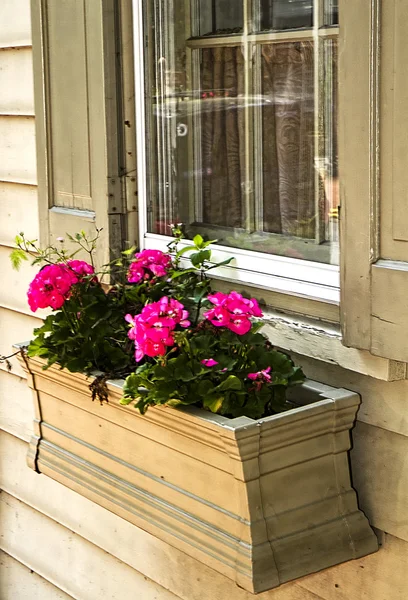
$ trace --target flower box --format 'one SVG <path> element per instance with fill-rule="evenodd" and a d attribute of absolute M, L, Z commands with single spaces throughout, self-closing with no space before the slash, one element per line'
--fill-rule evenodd
<path fill-rule="evenodd" d="M 91 402 L 87 377 L 53 367 L 43 371 L 41 358 L 22 359 L 34 397 L 36 411 L 35 434 L 30 444 L 28 462 L 30 467 L 49 476 L 225 575 L 247 590 L 257 593 L 324 568 L 377 551 L 377 540 L 365 516 L 358 508 L 355 491 L 351 488 L 348 456 L 351 432 L 360 400 L 357 394 L 311 381 L 291 390 L 292 410 L 255 421 L 247 417 L 230 419 L 196 408 L 154 407 L 143 417 L 133 407 L 120 405 L 122 381 L 109 382 L 109 403 Z"/>

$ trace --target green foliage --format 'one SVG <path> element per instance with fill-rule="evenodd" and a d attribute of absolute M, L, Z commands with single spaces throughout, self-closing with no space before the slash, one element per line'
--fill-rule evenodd
<path fill-rule="evenodd" d="M 229 330 L 215 327 L 208 322 L 203 322 L 193 330 L 179 333 L 177 339 L 178 348 L 177 355 L 170 354 L 166 357 L 161 357 L 157 363 L 144 365 L 126 379 L 122 404 L 128 404 L 133 401 L 143 415 L 149 406 L 165 404 L 174 405 L 196 405 L 216 413 L 230 417 L 247 416 L 255 419 L 280 412 L 290 407 L 286 401 L 286 388 L 303 382 L 304 376 L 300 368 L 296 367 L 288 356 L 273 349 L 267 339 L 258 332 L 260 324 L 255 324 L 247 334 L 240 336 Z M 265 370 L 270 366 L 271 382 L 255 382 L 248 378 L 248 374 Z M 218 364 L 212 367 L 205 366 L 202 361 L 209 358 L 215 360 Z"/>

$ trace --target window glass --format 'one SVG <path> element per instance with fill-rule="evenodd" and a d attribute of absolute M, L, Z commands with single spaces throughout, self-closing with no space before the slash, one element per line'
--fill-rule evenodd
<path fill-rule="evenodd" d="M 338 244 L 337 101 L 337 58 L 336 33 L 320 24 L 319 28 L 302 29 L 300 37 L 293 31 L 286 32 L 281 22 L 282 32 L 243 35 L 236 31 L 239 10 L 231 17 L 227 7 L 220 21 L 223 2 L 192 1 L 187 12 L 185 0 L 173 0 L 167 3 L 146 1 L 146 30 L 150 35 L 146 60 L 147 143 L 149 184 L 149 232 L 170 235 L 172 222 L 183 223 L 187 237 L 203 233 L 227 246 L 326 263 L 338 264 Z M 262 11 L 268 4 L 273 10 L 282 5 L 275 14 L 284 15 L 283 5 L 290 4 L 305 16 L 307 2 L 253 2 L 258 9 L 254 22 L 261 22 Z M 199 25 L 200 31 L 209 29 L 218 36 L 192 35 Z"/>
<path fill-rule="evenodd" d="M 338 0 L 325 0 L 325 4 L 324 9 L 325 7 L 324 24 L 327 25 L 338 25 Z"/>
<path fill-rule="evenodd" d="M 273 29 L 278 30 L 306 27 L 311 27 L 313 24 L 313 0 L 261 0 L 261 26 L 263 30 Z"/>
<path fill-rule="evenodd" d="M 199 29 L 198 34 L 202 36 L 211 34 L 234 33 L 238 33 L 242 31 L 243 25 L 243 5 L 241 1 L 232 2 L 229 0 L 199 0 L 197 5 L 198 11 L 198 21 Z M 194 29 L 197 24 L 193 23 Z"/>

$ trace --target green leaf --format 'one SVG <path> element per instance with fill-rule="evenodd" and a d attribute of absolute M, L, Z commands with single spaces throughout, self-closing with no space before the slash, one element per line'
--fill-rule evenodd
<path fill-rule="evenodd" d="M 209 270 L 214 269 L 216 268 L 230 264 L 233 259 L 234 261 L 234 257 L 232 257 L 225 260 L 211 266 L 206 269 Z"/>
<path fill-rule="evenodd" d="M 204 243 L 203 237 L 199 234 L 197 234 L 193 239 L 194 245 L 195 243 L 196 248 L 202 248 Z"/>
<path fill-rule="evenodd" d="M 182 256 L 187 252 L 196 250 L 196 247 L 191 245 L 183 248 L 179 251 L 176 254 L 176 258 L 178 258 Z"/>
<path fill-rule="evenodd" d="M 219 396 L 217 397 L 209 397 L 204 399 L 203 402 L 203 406 L 208 409 L 212 412 L 214 413 L 218 413 L 221 409 L 224 401 L 224 397 L 223 396 Z"/>
<path fill-rule="evenodd" d="M 10 259 L 12 266 L 13 269 L 18 270 L 20 269 L 23 260 L 28 260 L 28 258 L 26 254 L 22 249 L 18 248 L 15 248 L 10 254 Z"/>
<path fill-rule="evenodd" d="M 233 375 L 229 375 L 216 389 L 220 391 L 229 390 L 240 390 L 244 387 L 242 382 L 237 376 Z"/>

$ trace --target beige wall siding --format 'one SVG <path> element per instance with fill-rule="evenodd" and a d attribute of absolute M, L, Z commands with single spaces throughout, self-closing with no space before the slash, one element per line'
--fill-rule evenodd
<path fill-rule="evenodd" d="M 32 62 L 32 55 L 31 48 L 9 48 L 0 50 L 0 115 L 34 115 L 33 77 Z"/>
<path fill-rule="evenodd" d="M 9 246 L 13 245 L 13 241 L 16 234 L 22 231 L 26 234 L 29 239 L 38 239 L 39 233 L 37 195 L 37 190 L 36 186 L 25 185 L 0 181 L 0 208 L 1 212 L 0 225 L 0 245 Z"/>
<path fill-rule="evenodd" d="M 6 48 L 24 46 L 31 46 L 31 40 L 30 5 L 30 0 L 2 0 L 0 3 L 0 48 Z"/>
<path fill-rule="evenodd" d="M 36 165 L 35 136 L 35 125 L 34 118 L 30 116 L 10 116 L 0 115 L 0 154 L 1 158 L 0 167 L 0 181 L 19 183 L 33 185 L 37 184 Z"/>
<path fill-rule="evenodd" d="M 0 567 L 1 571 L 0 586 L 0 598 L 3 600 L 72 600 L 72 596 L 69 596 L 16 560 L 4 552 L 0 552 Z"/>

